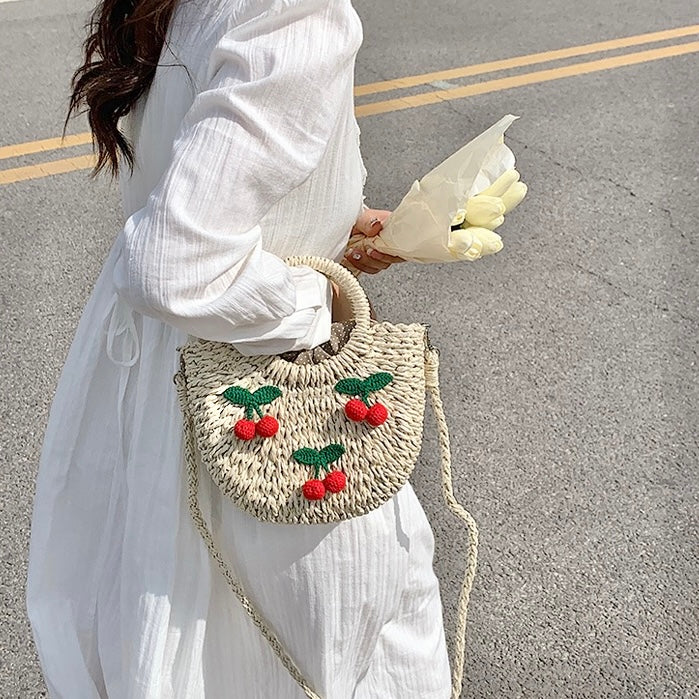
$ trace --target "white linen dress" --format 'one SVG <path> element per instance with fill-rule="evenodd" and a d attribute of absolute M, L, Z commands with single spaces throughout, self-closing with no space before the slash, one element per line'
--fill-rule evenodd
<path fill-rule="evenodd" d="M 176 347 L 193 335 L 230 342 L 247 354 L 269 354 L 312 347 L 328 339 L 330 331 L 330 290 L 326 278 L 309 268 L 288 268 L 280 258 L 296 253 L 341 258 L 350 229 L 361 210 L 365 177 L 353 107 L 353 67 L 362 38 L 361 23 L 348 0 L 187 0 L 176 9 L 158 69 L 151 89 L 123 123 L 135 145 L 136 167 L 121 174 L 125 224 L 113 244 L 82 315 L 52 403 L 39 466 L 30 545 L 27 608 L 42 668 L 51 697 L 135 699 L 292 699 L 304 696 L 233 595 L 193 526 L 186 503 L 181 416 L 172 378 L 178 367 Z M 199 497 L 219 548 L 311 684 L 326 699 L 444 699 L 450 696 L 450 675 L 438 581 L 433 570 L 434 537 L 427 518 L 409 482 L 390 501 L 366 515 L 331 525 L 279 525 L 261 522 L 241 511 L 203 477 Z"/>

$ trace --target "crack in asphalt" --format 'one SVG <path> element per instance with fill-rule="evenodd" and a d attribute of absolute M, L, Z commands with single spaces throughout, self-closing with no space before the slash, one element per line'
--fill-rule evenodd
<path fill-rule="evenodd" d="M 636 301 L 644 305 L 648 303 L 656 310 L 678 316 L 684 320 L 697 324 L 699 324 L 699 319 L 685 314 L 681 311 L 662 304 L 641 298 L 629 292 L 622 287 L 615 284 L 603 275 L 585 267 L 576 262 L 568 260 L 562 260 L 560 261 L 590 275 L 603 282 L 626 297 Z M 654 289 L 645 289 L 650 292 Z"/>

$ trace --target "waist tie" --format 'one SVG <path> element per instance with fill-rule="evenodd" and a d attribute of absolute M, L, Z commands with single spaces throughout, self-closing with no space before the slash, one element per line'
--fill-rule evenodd
<path fill-rule="evenodd" d="M 127 413 L 132 414 L 127 409 L 125 404 L 126 392 L 131 373 L 129 367 L 133 366 L 138 359 L 140 354 L 139 340 L 131 308 L 118 294 L 114 292 L 108 314 L 109 319 L 107 329 L 106 352 L 108 357 L 115 365 L 120 366 L 117 394 L 114 398 L 116 405 L 117 434 L 120 464 L 125 465 L 128 459 L 130 437 L 127 433 Z M 107 517 L 113 516 L 110 498 L 110 509 L 107 513 Z M 119 342 L 121 335 L 123 339 Z"/>
<path fill-rule="evenodd" d="M 140 354 L 139 340 L 133 316 L 133 309 L 114 291 L 109 312 L 109 322 L 107 332 L 106 352 L 109 358 L 114 364 L 125 367 L 133 366 L 138 359 Z M 121 335 L 125 335 L 120 345 L 121 350 L 119 358 L 115 354 L 117 340 Z"/>

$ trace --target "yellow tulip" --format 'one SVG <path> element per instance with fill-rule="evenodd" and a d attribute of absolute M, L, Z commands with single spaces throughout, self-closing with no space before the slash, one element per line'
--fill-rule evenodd
<path fill-rule="evenodd" d="M 466 204 L 466 220 L 470 225 L 478 227 L 493 228 L 502 223 L 502 221 L 492 226 L 492 222 L 496 221 L 504 215 L 505 211 L 505 207 L 502 200 L 498 197 L 479 194 L 469 199 Z"/>
<path fill-rule="evenodd" d="M 516 207 L 524 198 L 527 192 L 527 185 L 521 182 L 514 182 L 502 196 L 501 199 L 505 208 L 505 213 L 508 213 Z"/>
<path fill-rule="evenodd" d="M 505 218 L 503 214 L 497 218 L 490 221 L 487 225 L 483 225 L 482 227 L 491 230 L 491 231 L 497 228 L 504 223 Z"/>
<path fill-rule="evenodd" d="M 472 261 L 499 252 L 503 247 L 502 238 L 493 231 L 504 222 L 505 216 L 523 200 L 527 192 L 527 186 L 520 181 L 520 175 L 516 170 L 512 169 L 505 172 L 486 189 L 468 199 L 464 209 L 459 209 L 453 219 L 452 226 L 461 226 L 450 232 L 448 250 L 455 259 Z"/>
<path fill-rule="evenodd" d="M 510 188 L 514 184 L 519 181 L 520 175 L 517 170 L 513 169 L 506 171 L 487 188 L 478 194 L 478 196 L 486 195 L 484 196 L 502 197 Z"/>
<path fill-rule="evenodd" d="M 458 229 L 451 232 L 448 247 L 449 251 L 454 258 L 462 260 L 475 260 L 487 255 L 493 254 L 501 250 L 503 246 L 502 240 L 499 235 L 485 228 L 470 226 L 464 229 Z"/>
<path fill-rule="evenodd" d="M 486 228 L 471 227 L 471 232 L 474 237 L 480 241 L 482 247 L 481 256 L 485 256 L 499 252 L 503 247 L 502 238 L 496 233 Z"/>
<path fill-rule="evenodd" d="M 470 229 L 458 229 L 450 233 L 448 248 L 449 252 L 455 259 L 466 260 L 475 260 L 479 258 L 482 247 L 474 238 L 470 232 Z"/>
<path fill-rule="evenodd" d="M 466 215 L 466 209 L 458 209 L 451 223 L 451 226 L 459 226 L 464 222 Z"/>

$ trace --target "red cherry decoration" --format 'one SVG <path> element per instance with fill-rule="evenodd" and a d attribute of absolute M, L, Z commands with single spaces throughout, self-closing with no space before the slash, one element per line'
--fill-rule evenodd
<path fill-rule="evenodd" d="M 256 425 L 256 434 L 261 437 L 266 438 L 271 437 L 278 432 L 279 426 L 278 421 L 272 416 L 266 415 Z"/>
<path fill-rule="evenodd" d="M 325 486 L 322 480 L 316 479 L 310 479 L 304 483 L 302 490 L 305 497 L 309 500 L 317 500 L 322 498 L 325 494 Z"/>
<path fill-rule="evenodd" d="M 388 416 L 387 408 L 382 403 L 376 403 L 369 409 L 366 415 L 366 421 L 373 426 L 378 426 L 385 422 Z"/>
<path fill-rule="evenodd" d="M 254 438 L 256 431 L 256 426 L 254 421 L 245 419 L 240 419 L 235 424 L 234 429 L 234 433 L 239 439 L 246 440 L 250 440 Z"/>
<path fill-rule="evenodd" d="M 325 488 L 329 491 L 335 493 L 342 491 L 346 485 L 346 477 L 343 471 L 332 471 L 327 475 L 323 481 Z"/>
<path fill-rule="evenodd" d="M 367 415 L 369 409 L 363 401 L 359 399 L 351 399 L 345 406 L 345 413 L 348 418 L 354 421 L 363 421 Z"/>

